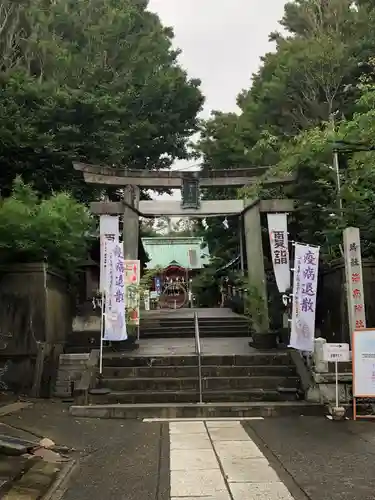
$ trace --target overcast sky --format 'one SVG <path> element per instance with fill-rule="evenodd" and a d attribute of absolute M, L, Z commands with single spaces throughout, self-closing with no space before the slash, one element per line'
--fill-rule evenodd
<path fill-rule="evenodd" d="M 150 0 L 149 9 L 157 13 L 165 25 L 173 27 L 175 35 L 175 46 L 181 49 L 180 63 L 187 71 L 190 77 L 202 79 L 201 89 L 207 100 L 202 115 L 207 118 L 212 110 L 219 110 L 227 112 L 238 110 L 236 103 L 236 97 L 243 88 L 249 88 L 252 74 L 259 68 L 261 56 L 274 48 L 268 41 L 269 33 L 278 29 L 278 22 L 282 17 L 285 0 Z M 178 162 L 175 168 L 186 168 L 186 163 Z"/>

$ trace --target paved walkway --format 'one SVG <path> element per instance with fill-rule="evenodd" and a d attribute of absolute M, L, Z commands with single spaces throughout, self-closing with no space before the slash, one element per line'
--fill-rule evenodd
<path fill-rule="evenodd" d="M 33 407 L 0 418 L 1 423 L 22 429 L 39 437 L 48 437 L 56 443 L 74 449 L 70 456 L 77 461 L 77 465 L 64 489 L 53 495 L 53 500 L 169 500 L 169 465 L 168 424 L 157 423 L 147 424 L 134 420 L 113 420 L 75 419 L 68 414 L 68 405 L 57 402 L 39 400 Z M 23 500 L 35 500 L 25 496 Z M 12 500 L 22 500 L 20 498 L 12 498 Z"/>
<path fill-rule="evenodd" d="M 78 419 L 68 415 L 68 406 L 61 403 L 38 401 L 34 406 L 0 418 L 0 431 L 5 432 L 4 424 L 26 430 L 39 437 L 49 437 L 58 444 L 75 448 L 74 457 L 79 465 L 64 489 L 54 500 L 298 500 L 375 500 L 375 422 L 333 422 L 321 417 L 297 417 L 239 421 L 224 420 L 154 422 L 148 423 L 132 420 L 112 420 Z M 23 500 L 32 500 L 26 496 Z"/>
<path fill-rule="evenodd" d="M 292 497 L 263 454 L 255 444 L 238 421 L 204 421 L 200 422 L 186 422 L 170 423 L 170 464 L 171 500 L 177 500 L 277 500 L 292 500 Z"/>

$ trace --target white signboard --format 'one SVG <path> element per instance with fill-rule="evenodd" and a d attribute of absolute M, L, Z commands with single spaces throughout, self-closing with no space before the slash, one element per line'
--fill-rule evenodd
<path fill-rule="evenodd" d="M 356 330 L 353 335 L 353 353 L 352 357 L 353 365 L 353 395 L 356 397 L 364 397 L 375 398 L 375 329 L 365 329 L 363 330 Z"/>
<path fill-rule="evenodd" d="M 288 244 L 287 219 L 287 214 L 267 214 L 268 226 L 270 241 L 272 260 L 277 286 L 280 293 L 284 293 L 290 286 L 291 279 L 290 272 L 290 264 Z"/>
<path fill-rule="evenodd" d="M 126 305 L 128 312 L 128 323 L 135 325 L 139 325 L 140 317 L 139 318 L 140 300 L 138 287 L 140 283 L 140 260 L 125 260 L 125 283 Z"/>
<path fill-rule="evenodd" d="M 342 344 L 338 343 L 327 343 L 323 345 L 323 351 L 324 361 L 331 362 L 350 362 L 350 351 L 349 344 L 345 343 Z"/>
<path fill-rule="evenodd" d="M 345 229 L 343 233 L 345 265 L 347 286 L 347 298 L 349 319 L 350 333 L 360 329 L 366 328 L 366 320 L 364 298 L 363 279 L 360 242 L 360 234 L 358 228 L 350 227 Z"/>
<path fill-rule="evenodd" d="M 146 311 L 149 311 L 150 309 L 150 293 L 147 289 L 144 293 L 144 306 Z"/>
<path fill-rule="evenodd" d="M 108 256 L 108 252 L 107 243 L 112 242 L 119 243 L 119 216 L 102 215 L 100 218 L 100 291 L 104 294 L 106 287 L 106 269 Z"/>
<path fill-rule="evenodd" d="M 114 242 L 107 242 L 108 258 L 106 270 L 107 274 L 106 282 L 107 286 L 105 291 L 104 328 L 104 332 L 103 339 L 107 341 L 122 341 L 127 339 L 125 305 L 124 261 L 122 245 Z"/>
<path fill-rule="evenodd" d="M 290 346 L 291 347 L 301 351 L 314 352 L 315 324 L 317 284 L 319 263 L 319 247 L 314 247 L 297 243 L 295 245 L 295 257 L 293 287 L 293 303 L 291 329 Z"/>

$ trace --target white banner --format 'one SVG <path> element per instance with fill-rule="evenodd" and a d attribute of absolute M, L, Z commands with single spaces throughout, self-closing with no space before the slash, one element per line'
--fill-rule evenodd
<path fill-rule="evenodd" d="M 119 243 L 119 216 L 102 215 L 100 218 L 100 290 L 102 293 L 105 292 L 106 286 L 106 269 L 108 254 L 107 243 L 112 242 Z"/>
<path fill-rule="evenodd" d="M 106 281 L 104 319 L 104 332 L 103 339 L 107 341 L 122 341 L 127 339 L 125 302 L 124 262 L 122 244 L 113 242 L 107 242 L 108 259 L 106 269 L 107 276 Z"/>
<path fill-rule="evenodd" d="M 291 328 L 290 347 L 294 348 L 301 351 L 313 352 L 314 348 L 315 328 L 316 302 L 318 273 L 319 265 L 319 247 L 313 247 L 296 243 L 295 248 L 294 278 L 293 281 L 293 303 Z"/>
<path fill-rule="evenodd" d="M 140 317 L 139 318 L 140 300 L 139 292 L 138 288 L 140 283 L 140 260 L 125 260 L 125 273 L 124 277 L 125 281 L 126 306 L 128 311 L 128 324 L 139 325 Z"/>
<path fill-rule="evenodd" d="M 267 214 L 268 226 L 270 241 L 272 260 L 277 286 L 280 293 L 284 293 L 289 288 L 291 283 L 290 268 L 290 262 L 288 244 L 287 219 L 287 213 L 282 214 Z"/>
<path fill-rule="evenodd" d="M 144 302 L 144 306 L 146 311 L 149 311 L 150 309 L 150 291 L 146 290 L 145 292 L 144 290 L 144 297 L 143 295 Z"/>

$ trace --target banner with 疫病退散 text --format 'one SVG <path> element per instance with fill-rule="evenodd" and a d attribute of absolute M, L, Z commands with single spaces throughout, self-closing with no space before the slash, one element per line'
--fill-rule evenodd
<path fill-rule="evenodd" d="M 125 304 L 124 262 L 122 245 L 108 240 L 107 247 L 108 256 L 106 270 L 106 288 L 104 294 L 104 325 L 103 340 L 108 341 L 122 341 L 127 339 L 126 313 Z"/>
<path fill-rule="evenodd" d="M 319 262 L 319 247 L 315 247 L 296 243 L 295 248 L 294 274 L 293 281 L 293 301 L 291 326 L 290 347 L 294 348 L 301 351 L 313 352 L 314 350 L 316 303 Z"/>

